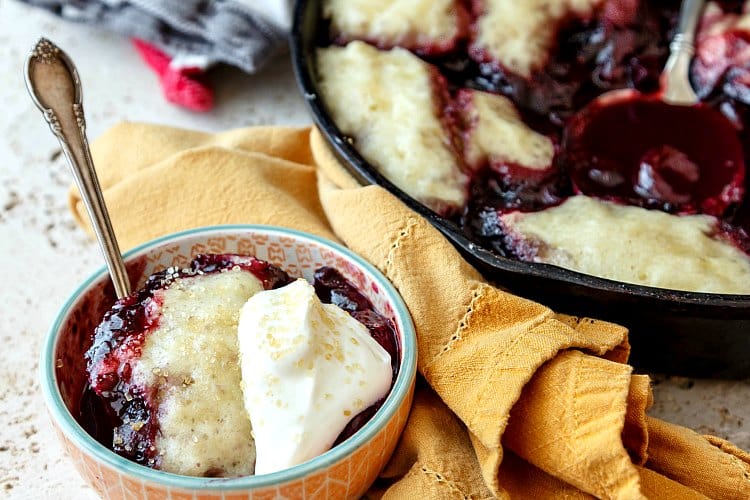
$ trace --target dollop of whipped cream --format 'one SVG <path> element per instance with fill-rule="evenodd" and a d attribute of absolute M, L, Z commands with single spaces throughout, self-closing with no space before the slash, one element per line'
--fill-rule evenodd
<path fill-rule="evenodd" d="M 282 288 L 260 292 L 250 298 L 241 310 L 238 329 L 244 401 L 252 425 L 256 448 L 255 474 L 271 473 L 302 463 L 328 450 L 349 421 L 388 393 L 391 384 L 392 374 L 389 354 L 371 337 L 367 328 L 338 306 L 322 303 L 315 294 L 313 286 L 301 278 Z"/>

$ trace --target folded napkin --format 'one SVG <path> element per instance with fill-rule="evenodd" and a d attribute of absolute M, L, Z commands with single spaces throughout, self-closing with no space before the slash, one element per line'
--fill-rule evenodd
<path fill-rule="evenodd" d="M 210 224 L 256 223 L 280 225 L 339 240 L 377 266 L 399 290 L 413 317 L 417 329 L 420 373 L 413 409 L 398 448 L 371 491 L 373 497 L 394 498 L 667 498 L 750 498 L 750 455 L 718 437 L 705 436 L 646 415 L 652 401 L 648 377 L 634 374 L 626 363 L 629 352 L 626 329 L 611 323 L 556 314 L 542 305 L 508 294 L 485 281 L 432 226 L 379 186 L 360 187 L 336 160 L 315 129 L 251 128 L 213 135 L 142 124 L 120 124 L 94 143 L 93 154 L 117 235 L 125 249 L 166 233 Z M 76 191 L 69 198 L 77 220 L 87 228 L 85 210 Z"/>

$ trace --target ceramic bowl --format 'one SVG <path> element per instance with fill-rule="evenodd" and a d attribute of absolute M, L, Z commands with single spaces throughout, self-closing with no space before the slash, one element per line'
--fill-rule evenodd
<path fill-rule="evenodd" d="M 239 499 L 296 498 L 359 498 L 370 486 L 391 455 L 406 421 L 412 401 L 416 370 L 416 340 L 413 325 L 405 305 L 395 289 L 377 269 L 342 246 L 315 236 L 287 229 L 264 226 L 236 225 L 195 229 L 163 237 L 129 251 L 124 256 L 131 282 L 140 287 L 149 274 L 169 266 L 186 266 L 196 253 L 233 253 L 253 255 L 285 269 L 290 275 L 311 280 L 315 269 L 324 265 L 336 267 L 370 299 L 377 310 L 392 320 L 396 328 L 401 352 L 400 369 L 393 388 L 380 410 L 354 435 L 325 453 L 307 462 L 275 473 L 237 478 L 208 478 L 181 476 L 144 467 L 119 456 L 96 441 L 78 423 L 79 403 L 86 381 L 84 353 L 91 344 L 94 329 L 115 299 L 112 285 L 104 268 L 87 279 L 64 304 L 48 333 L 41 355 L 41 384 L 51 419 L 64 447 L 84 479 L 104 498 Z"/>

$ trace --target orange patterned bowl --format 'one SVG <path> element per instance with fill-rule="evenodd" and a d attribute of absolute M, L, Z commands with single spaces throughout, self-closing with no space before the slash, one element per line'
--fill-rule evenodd
<path fill-rule="evenodd" d="M 41 383 L 50 415 L 62 443 L 83 477 L 103 498 L 242 499 L 289 498 L 358 498 L 367 490 L 391 455 L 406 421 L 411 404 L 416 374 L 416 339 L 413 325 L 405 305 L 395 289 L 377 269 L 344 247 L 312 235 L 286 229 L 266 226 L 234 225 L 196 229 L 167 236 L 145 244 L 126 253 L 125 260 L 131 282 L 140 287 L 151 273 L 169 266 L 186 266 L 194 255 L 200 253 L 233 253 L 253 255 L 285 269 L 290 275 L 311 280 L 315 268 L 325 265 L 336 267 L 368 297 L 378 311 L 391 319 L 397 332 L 401 356 L 400 369 L 393 387 L 384 404 L 368 422 L 352 436 L 325 453 L 307 462 L 275 473 L 237 478 L 207 478 L 182 476 L 144 467 L 119 456 L 99 443 L 82 428 L 74 416 L 79 414 L 79 403 L 86 381 L 84 353 L 91 344 L 94 329 L 114 300 L 114 293 L 106 271 L 102 269 L 87 280 L 75 291 L 60 312 L 48 333 L 41 356 Z"/>

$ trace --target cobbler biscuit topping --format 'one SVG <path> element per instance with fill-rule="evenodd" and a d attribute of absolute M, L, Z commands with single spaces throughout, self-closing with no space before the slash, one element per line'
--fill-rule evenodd
<path fill-rule="evenodd" d="M 499 215 L 499 220 L 510 247 L 521 253 L 524 260 L 553 264 L 570 269 L 619 281 L 631 281 L 634 271 L 632 262 L 637 262 L 637 280 L 664 288 L 716 293 L 750 294 L 750 259 L 734 245 L 728 244 L 715 237 L 719 230 L 716 219 L 705 215 L 690 215 L 675 217 L 660 211 L 611 203 L 584 196 L 574 196 L 560 205 L 538 212 L 513 212 Z"/>
<path fill-rule="evenodd" d="M 470 50 L 474 58 L 484 61 L 498 64 L 507 70 L 523 77 L 527 77 L 544 66 L 555 43 L 555 31 L 551 28 L 570 18 L 589 19 L 593 16 L 595 8 L 603 4 L 605 0 L 481 0 L 476 2 L 480 7 L 480 13 L 476 22 L 476 34 Z"/>
<path fill-rule="evenodd" d="M 318 67 L 321 77 L 320 88 L 330 110 L 342 132 L 351 135 L 364 155 L 377 166 L 395 185 L 437 209 L 452 210 L 465 204 L 468 177 L 461 168 L 448 127 L 440 115 L 445 106 L 440 90 L 442 83 L 434 69 L 408 51 L 398 48 L 388 51 L 380 51 L 362 42 L 354 41 L 343 47 L 329 47 L 318 51 Z"/>
<path fill-rule="evenodd" d="M 396 0 L 389 2 L 374 2 L 370 0 L 325 0 L 322 7 L 324 15 L 330 18 L 332 27 L 342 42 L 357 39 L 370 41 L 382 48 L 390 48 L 400 46 L 424 54 L 435 55 L 451 51 L 468 32 L 468 13 L 460 0 Z"/>
<path fill-rule="evenodd" d="M 130 364 L 132 370 L 131 383 L 137 387 L 151 388 L 151 401 L 158 416 L 159 430 L 153 444 L 159 452 L 160 468 L 179 474 L 201 476 L 210 471 L 222 471 L 221 475 L 238 476 L 252 473 L 255 456 L 255 449 L 239 386 L 241 377 L 236 348 L 239 310 L 249 298 L 263 290 L 261 282 L 253 274 L 236 267 L 223 272 L 177 279 L 167 288 L 155 292 L 153 300 L 161 304 L 159 325 L 146 336 L 140 358 Z"/>
<path fill-rule="evenodd" d="M 488 164 L 501 174 L 508 174 L 514 167 L 527 170 L 521 175 L 534 176 L 532 171 L 541 172 L 552 168 L 555 150 L 554 145 L 550 138 L 533 130 L 525 124 L 511 100 L 506 97 L 486 92 L 469 89 L 460 89 L 456 95 L 457 111 L 465 131 L 464 142 L 466 158 L 469 165 L 477 169 Z"/>

